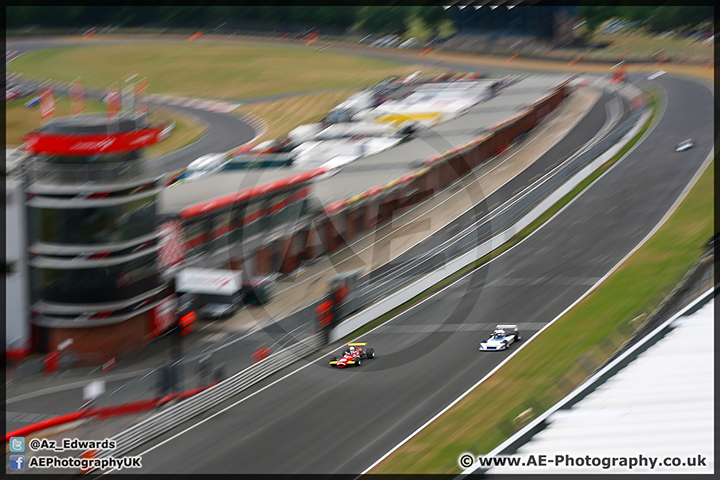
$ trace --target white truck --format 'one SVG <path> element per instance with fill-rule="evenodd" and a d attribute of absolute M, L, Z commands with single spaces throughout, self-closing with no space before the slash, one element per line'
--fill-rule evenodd
<path fill-rule="evenodd" d="M 185 268 L 177 273 L 175 279 L 175 289 L 178 294 L 190 293 L 195 295 L 199 302 L 197 305 L 199 318 L 207 319 L 219 319 L 227 317 L 235 313 L 242 304 L 241 288 L 243 279 L 241 271 L 199 268 Z"/>

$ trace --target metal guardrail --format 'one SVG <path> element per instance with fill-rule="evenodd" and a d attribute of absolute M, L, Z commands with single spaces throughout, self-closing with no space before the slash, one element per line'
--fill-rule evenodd
<path fill-rule="evenodd" d="M 221 403 L 227 400 L 261 380 L 279 371 L 290 363 L 318 350 L 324 343 L 324 334 L 317 333 L 299 342 L 279 351 L 212 387 L 166 409 L 114 436 L 112 440 L 116 441 L 117 447 L 113 450 L 99 452 L 98 457 L 114 456 L 123 455 L 144 443 Z"/>

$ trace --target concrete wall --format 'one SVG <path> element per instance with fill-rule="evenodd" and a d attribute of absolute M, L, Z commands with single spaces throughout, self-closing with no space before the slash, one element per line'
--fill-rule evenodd
<path fill-rule="evenodd" d="M 48 351 L 55 351 L 60 343 L 68 339 L 72 339 L 72 349 L 79 357 L 77 366 L 94 366 L 114 356 L 118 360 L 143 348 L 146 342 L 145 337 L 148 332 L 150 311 L 146 311 L 130 319 L 116 324 L 94 327 L 72 328 L 55 327 L 47 329 Z"/>
<path fill-rule="evenodd" d="M 30 330 L 28 318 L 28 273 L 26 259 L 26 245 L 25 218 L 23 205 L 24 197 L 21 180 L 17 178 L 6 177 L 6 200 L 5 204 L 6 214 L 6 250 L 5 254 L 6 262 L 11 269 L 5 276 L 6 343 L 5 347 L 6 351 L 11 357 L 15 354 L 21 357 L 23 356 L 23 348 L 30 339 Z"/>

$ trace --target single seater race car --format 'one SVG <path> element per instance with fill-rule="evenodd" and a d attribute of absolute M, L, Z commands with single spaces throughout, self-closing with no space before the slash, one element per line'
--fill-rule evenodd
<path fill-rule="evenodd" d="M 374 349 L 370 348 L 365 349 L 366 343 L 349 343 L 347 347 L 340 358 L 333 357 L 329 364 L 338 368 L 344 368 L 348 366 L 359 366 L 362 364 L 362 360 L 374 358 L 375 354 Z"/>
<path fill-rule="evenodd" d="M 492 333 L 487 341 L 481 343 L 479 349 L 481 351 L 498 351 L 507 349 L 514 342 L 521 339 L 517 325 L 497 325 L 497 328 Z"/>

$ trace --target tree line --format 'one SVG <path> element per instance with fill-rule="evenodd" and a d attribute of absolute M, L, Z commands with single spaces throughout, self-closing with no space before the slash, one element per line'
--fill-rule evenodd
<path fill-rule="evenodd" d="M 215 29 L 280 30 L 298 28 L 315 28 L 328 33 L 345 33 L 351 30 L 364 33 L 404 34 L 417 32 L 422 36 L 429 37 L 436 36 L 452 22 L 451 9 L 446 10 L 439 6 L 405 6 L 391 1 L 385 6 L 93 6 L 6 6 L 6 28 L 10 30 L 34 26 L 52 28 L 79 28 L 96 26 L 182 28 Z M 606 20 L 617 18 L 639 23 L 656 32 L 683 27 L 693 28 L 699 24 L 713 19 L 713 6 L 596 6 L 580 2 L 577 9 L 578 15 L 584 18 L 591 33 Z"/>
<path fill-rule="evenodd" d="M 710 5 L 706 6 L 607 6 L 579 5 L 578 14 L 584 17 L 589 31 L 593 32 L 606 21 L 614 18 L 637 23 L 637 25 L 648 28 L 651 32 L 662 32 L 674 29 L 683 28 L 692 29 L 704 23 L 708 28 L 712 28 L 714 12 L 714 7 Z"/>
<path fill-rule="evenodd" d="M 448 21 L 450 17 L 441 6 L 397 6 L 388 1 L 389 6 L 89 6 L 6 6 L 6 28 L 10 30 L 33 26 L 51 28 L 80 28 L 98 25 L 126 27 L 195 28 L 212 30 L 216 28 L 229 29 L 284 29 L 299 26 L 343 33 L 352 28 L 362 32 L 403 34 L 415 23 L 422 22 L 431 34 L 437 32 L 443 21 Z"/>

